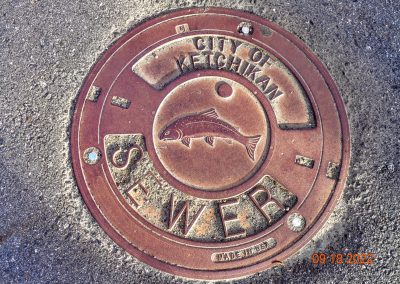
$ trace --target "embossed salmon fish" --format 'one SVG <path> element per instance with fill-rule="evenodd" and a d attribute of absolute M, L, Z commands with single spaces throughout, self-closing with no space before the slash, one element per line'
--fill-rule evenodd
<path fill-rule="evenodd" d="M 245 136 L 240 133 L 238 129 L 226 122 L 220 119 L 214 108 L 212 108 L 202 112 L 189 114 L 178 118 L 167 124 L 160 132 L 159 139 L 164 141 L 173 140 L 180 140 L 185 146 L 190 147 L 190 140 L 193 138 L 202 138 L 211 146 L 213 146 L 214 138 L 220 138 L 233 140 L 245 146 L 247 152 L 249 157 L 254 161 L 254 153 L 261 135 L 253 136 Z"/>

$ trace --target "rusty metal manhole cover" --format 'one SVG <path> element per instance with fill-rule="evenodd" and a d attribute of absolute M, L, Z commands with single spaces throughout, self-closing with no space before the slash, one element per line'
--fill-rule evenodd
<path fill-rule="evenodd" d="M 105 231 L 121 246 L 139 259 L 163 271 L 190 278 L 207 279 L 237 278 L 267 269 L 300 249 L 318 230 L 331 212 L 343 189 L 349 161 L 349 130 L 343 104 L 334 83 L 324 67 L 302 42 L 277 26 L 256 16 L 241 12 L 217 8 L 181 10 L 149 21 L 130 31 L 105 53 L 91 71 L 80 92 L 73 121 L 71 144 L 74 172 L 82 195 L 90 210 Z"/>

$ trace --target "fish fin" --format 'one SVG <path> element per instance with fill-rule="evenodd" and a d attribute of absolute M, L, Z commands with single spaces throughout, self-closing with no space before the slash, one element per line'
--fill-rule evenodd
<path fill-rule="evenodd" d="M 224 139 L 224 141 L 228 144 L 232 144 L 232 140 L 230 139 Z"/>
<path fill-rule="evenodd" d="M 213 146 L 214 138 L 210 136 L 206 136 L 208 137 L 205 137 L 205 142 L 211 146 Z"/>
<path fill-rule="evenodd" d="M 190 147 L 190 138 L 188 137 L 183 137 L 181 141 L 186 147 Z"/>
<path fill-rule="evenodd" d="M 245 146 L 248 154 L 250 158 L 254 161 L 254 154 L 257 144 L 258 143 L 261 136 L 262 135 L 259 135 L 255 136 L 247 137 L 247 142 Z"/>
<path fill-rule="evenodd" d="M 219 116 L 216 112 L 214 108 L 210 108 L 212 109 L 209 109 L 205 111 L 199 113 L 199 115 L 205 116 L 213 118 L 219 118 Z"/>

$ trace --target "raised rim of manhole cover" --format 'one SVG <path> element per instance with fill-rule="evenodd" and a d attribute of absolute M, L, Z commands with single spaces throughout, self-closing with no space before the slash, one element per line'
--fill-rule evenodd
<path fill-rule="evenodd" d="M 130 253 L 145 263 L 169 273 L 193 279 L 234 279 L 268 269 L 277 261 L 282 261 L 305 245 L 320 228 L 332 211 L 343 190 L 349 166 L 350 149 L 349 130 L 345 109 L 337 88 L 324 66 L 299 39 L 271 22 L 249 13 L 219 8 L 179 10 L 148 21 L 131 30 L 102 55 L 85 80 L 78 97 L 72 125 L 71 146 L 73 168 L 80 191 L 93 216 L 112 239 Z"/>

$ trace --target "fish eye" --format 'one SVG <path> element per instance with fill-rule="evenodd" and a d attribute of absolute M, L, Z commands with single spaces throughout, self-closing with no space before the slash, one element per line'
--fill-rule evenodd
<path fill-rule="evenodd" d="M 165 133 L 165 135 L 169 135 L 170 133 L 170 131 L 168 129 Z"/>

